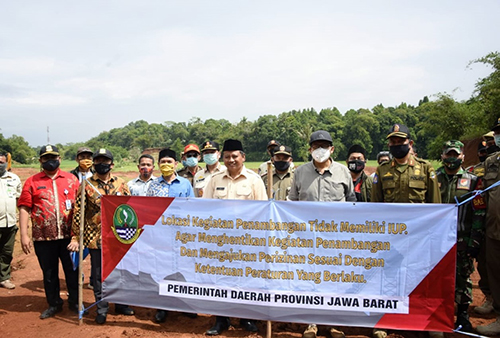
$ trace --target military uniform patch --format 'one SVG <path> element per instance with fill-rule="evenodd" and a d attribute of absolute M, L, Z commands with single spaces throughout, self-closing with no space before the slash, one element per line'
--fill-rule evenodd
<path fill-rule="evenodd" d="M 467 178 L 459 178 L 457 182 L 457 190 L 470 190 L 471 182 L 471 180 Z"/>
<path fill-rule="evenodd" d="M 373 178 L 373 183 L 376 184 L 378 183 L 378 176 L 376 173 Z"/>

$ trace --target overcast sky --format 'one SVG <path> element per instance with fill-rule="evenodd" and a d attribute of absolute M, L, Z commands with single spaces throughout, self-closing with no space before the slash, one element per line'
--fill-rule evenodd
<path fill-rule="evenodd" d="M 34 147 L 46 143 L 49 125 L 51 143 L 71 143 L 85 141 L 105 131 L 142 119 L 152 123 L 189 121 L 192 117 L 223 119 L 237 123 L 243 116 L 254 122 L 260 115 L 277 114 L 295 109 L 336 107 L 343 113 L 350 109 L 371 108 L 376 105 L 393 106 L 403 102 L 416 105 L 423 96 L 447 92 L 460 101 L 472 96 L 476 80 L 490 74 L 491 69 L 481 65 L 466 66 L 470 61 L 500 49 L 500 1 L 421 1 L 272 1 L 243 0 L 117 1 L 20 1 L 0 0 L 0 132 L 6 137 L 21 135 Z"/>

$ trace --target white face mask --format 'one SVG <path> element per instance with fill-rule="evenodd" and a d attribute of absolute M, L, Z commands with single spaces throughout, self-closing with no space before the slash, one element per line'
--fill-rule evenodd
<path fill-rule="evenodd" d="M 496 145 L 500 147 L 500 133 L 499 135 L 495 135 L 494 138 Z"/>
<path fill-rule="evenodd" d="M 332 148 L 316 148 L 312 153 L 312 155 L 313 159 L 319 163 L 322 163 L 328 160 L 330 156 L 330 149 Z"/>

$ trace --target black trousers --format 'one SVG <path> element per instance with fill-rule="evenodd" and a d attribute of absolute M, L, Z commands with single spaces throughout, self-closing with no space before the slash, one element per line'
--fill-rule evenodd
<path fill-rule="evenodd" d="M 101 301 L 102 297 L 102 249 L 89 249 L 91 260 L 91 274 L 93 277 L 93 282 L 92 280 L 94 294 L 96 302 L 100 301 L 97 305 L 97 314 L 101 314 L 106 315 L 109 309 L 109 303 L 106 301 Z M 128 307 L 128 305 L 122 304 L 115 304 L 115 309 Z"/>
<path fill-rule="evenodd" d="M 63 302 L 60 296 L 59 269 L 59 259 L 61 262 L 65 277 L 67 289 L 69 294 L 68 301 L 71 304 L 78 304 L 78 270 L 73 270 L 73 266 L 69 251 L 67 250 L 67 246 L 70 242 L 70 239 L 64 239 L 48 241 L 34 241 L 34 249 L 43 273 L 43 280 L 46 298 L 49 306 L 61 306 Z"/>

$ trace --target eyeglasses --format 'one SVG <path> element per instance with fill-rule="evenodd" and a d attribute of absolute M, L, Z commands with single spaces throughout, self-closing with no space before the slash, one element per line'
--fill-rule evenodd
<path fill-rule="evenodd" d="M 331 147 L 329 144 L 321 144 L 319 145 L 313 145 L 312 144 L 311 149 L 315 150 L 319 148 L 327 149 Z"/>

